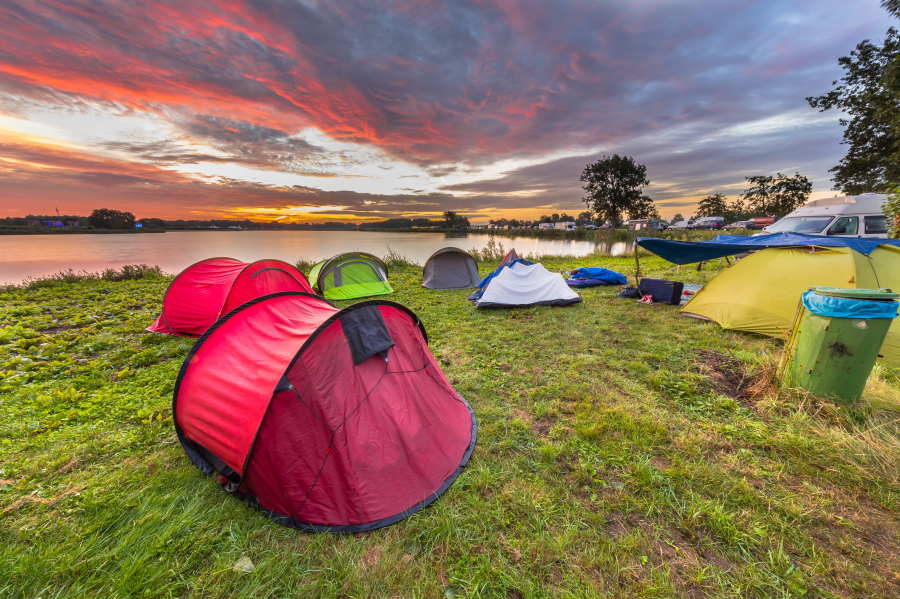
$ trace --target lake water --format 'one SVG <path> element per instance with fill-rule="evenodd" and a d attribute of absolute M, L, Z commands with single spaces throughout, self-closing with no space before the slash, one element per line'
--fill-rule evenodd
<path fill-rule="evenodd" d="M 421 264 L 438 248 L 453 246 L 466 250 L 484 248 L 491 236 L 484 234 L 472 234 L 462 238 L 438 233 L 391 233 L 360 231 L 177 231 L 160 234 L 82 235 L 0 235 L 0 283 L 19 283 L 27 277 L 39 277 L 70 269 L 94 272 L 130 264 L 159 265 L 166 273 L 177 273 L 193 263 L 212 257 L 231 257 L 249 262 L 265 258 L 275 258 L 291 263 L 300 259 L 318 261 L 345 251 L 357 250 L 383 256 L 391 250 Z M 590 253 L 600 246 L 599 242 L 495 237 L 507 249 L 514 247 L 520 255 L 566 254 L 579 256 Z M 617 255 L 628 250 L 625 242 L 603 246 L 607 252 Z"/>

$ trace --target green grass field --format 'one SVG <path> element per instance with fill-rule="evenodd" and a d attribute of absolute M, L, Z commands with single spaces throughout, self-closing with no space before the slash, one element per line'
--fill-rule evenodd
<path fill-rule="evenodd" d="M 615 298 L 616 288 L 582 289 L 583 304 L 564 308 L 476 311 L 463 292 L 421 289 L 421 270 L 395 261 L 390 281 L 396 292 L 387 298 L 408 305 L 427 325 L 431 348 L 451 381 L 475 408 L 479 423 L 478 446 L 461 478 L 431 507 L 392 527 L 356 535 L 307 534 L 281 527 L 226 493 L 189 463 L 175 437 L 170 409 L 175 376 L 193 341 L 146 333 L 170 279 L 150 273 L 139 280 L 70 279 L 0 290 L 0 597 L 582 597 L 900 597 L 900 412 L 898 371 L 875 367 L 863 403 L 851 409 L 775 389 L 771 382 L 782 344 L 777 340 L 721 330 L 713 323 L 677 316 L 674 308 Z M 543 264 L 556 272 L 591 264 L 633 273 L 633 259 L 596 256 L 581 259 L 547 258 Z M 703 283 L 722 265 L 700 272 L 647 257 L 643 273 Z M 497 262 L 484 261 L 480 268 L 485 275 Z M 252 561 L 252 567 L 234 567 L 243 557 Z"/>

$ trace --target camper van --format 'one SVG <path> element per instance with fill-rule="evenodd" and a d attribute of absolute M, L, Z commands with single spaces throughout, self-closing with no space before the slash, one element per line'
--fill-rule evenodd
<path fill-rule="evenodd" d="M 637 219 L 628 221 L 628 230 L 632 231 L 651 230 L 664 230 L 664 228 L 659 220 L 653 219 Z"/>
<path fill-rule="evenodd" d="M 562 230 L 573 231 L 576 229 L 576 222 L 558 222 L 554 224 L 554 228 L 558 230 Z"/>
<path fill-rule="evenodd" d="M 540 229 L 552 229 L 553 227 L 553 223 L 540 223 L 538 227 Z"/>
<path fill-rule="evenodd" d="M 842 196 L 812 200 L 802 207 L 792 212 L 777 222 L 764 228 L 763 234 L 788 232 L 824 236 L 828 235 L 881 238 L 887 238 L 886 217 L 881 209 L 888 196 L 883 194 L 866 193 L 858 196 Z"/>

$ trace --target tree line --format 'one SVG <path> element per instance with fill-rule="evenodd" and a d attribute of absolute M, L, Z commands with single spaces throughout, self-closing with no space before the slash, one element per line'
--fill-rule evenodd
<path fill-rule="evenodd" d="M 626 213 L 630 220 L 645 219 L 662 219 L 652 199 L 644 193 L 643 187 L 650 184 L 645 165 L 636 163 L 632 157 L 615 154 L 611 157 L 607 156 L 586 166 L 581 176 L 586 194 L 583 199 L 596 221 L 619 224 Z M 807 202 L 812 190 L 812 184 L 807 177 L 798 173 L 792 176 L 779 173 L 775 176 L 757 175 L 746 177 L 751 186 L 733 202 L 729 202 L 723 193 L 715 193 L 702 199 L 698 205 L 696 216 L 721 216 L 728 222 L 744 220 L 752 215 L 763 216 L 784 216 Z"/>

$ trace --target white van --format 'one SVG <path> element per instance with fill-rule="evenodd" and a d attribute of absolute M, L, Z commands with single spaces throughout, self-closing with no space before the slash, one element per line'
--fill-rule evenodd
<path fill-rule="evenodd" d="M 554 229 L 561 230 L 576 230 L 576 222 L 558 222 L 554 224 Z"/>
<path fill-rule="evenodd" d="M 552 229 L 553 227 L 553 223 L 540 223 L 538 227 L 540 229 Z"/>
<path fill-rule="evenodd" d="M 824 236 L 828 235 L 879 238 L 887 238 L 886 219 L 882 207 L 888 196 L 883 194 L 867 193 L 857 196 L 842 196 L 813 200 L 774 223 L 763 229 L 763 234 L 788 232 Z"/>

